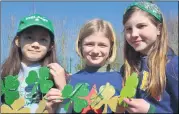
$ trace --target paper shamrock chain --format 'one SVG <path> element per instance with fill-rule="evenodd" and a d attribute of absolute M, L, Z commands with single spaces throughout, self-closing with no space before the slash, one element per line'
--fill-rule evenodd
<path fill-rule="evenodd" d="M 43 93 L 47 93 L 52 86 L 53 86 L 53 82 L 50 80 L 48 80 L 49 76 L 49 69 L 46 67 L 41 67 L 39 70 L 39 77 L 37 72 L 32 70 L 31 72 L 30 70 L 28 77 L 26 79 L 26 83 L 29 85 L 34 85 L 33 90 L 32 88 L 31 96 L 37 92 L 39 86 L 40 84 L 40 91 Z M 20 84 L 18 79 L 18 75 L 15 76 L 9 75 L 5 77 L 3 81 L 1 78 L 1 84 L 0 82 L 1 88 L 1 97 L 2 95 L 6 96 L 3 98 L 5 98 L 5 102 L 7 105 L 11 105 L 15 100 L 19 98 L 19 93 L 18 89 Z"/>
<path fill-rule="evenodd" d="M 100 90 L 97 92 L 95 84 L 89 93 L 89 84 L 85 83 L 77 83 L 73 90 L 73 86 L 69 84 L 66 85 L 62 91 L 63 103 L 65 105 L 64 109 L 68 112 L 69 106 L 73 106 L 74 111 L 78 113 L 83 112 L 87 113 L 87 111 L 92 109 L 95 112 L 100 113 L 107 113 L 107 110 L 108 106 L 114 112 L 116 112 L 116 108 L 118 104 L 124 106 L 122 107 L 127 107 L 127 105 L 123 101 L 124 98 L 131 98 L 135 96 L 138 83 L 138 78 L 137 73 L 132 73 L 132 75 L 127 78 L 124 88 L 123 87 L 120 93 L 120 96 L 115 96 L 116 90 L 115 92 L 115 88 L 109 83 L 106 83 L 106 85 L 102 85 L 99 89 Z M 1 80 L 1 96 L 4 95 L 5 97 L 5 102 L 6 104 L 1 105 L 1 111 L 4 110 L 4 112 L 19 113 L 21 112 L 28 113 L 29 109 L 22 107 L 25 105 L 25 101 L 20 98 L 19 99 L 19 94 L 18 89 L 19 85 L 18 76 L 13 76 L 9 75 L 3 80 Z M 53 82 L 49 79 L 49 69 L 46 67 L 41 67 L 38 74 L 36 71 L 30 71 L 27 78 L 26 79 L 26 83 L 29 85 L 33 85 L 33 90 L 32 88 L 31 96 L 32 96 L 36 93 L 38 89 L 43 93 L 47 93 L 52 86 L 53 86 Z M 36 112 L 41 113 L 47 113 L 47 111 L 45 111 L 45 101 L 43 100 L 39 102 L 39 107 Z M 104 105 L 104 109 L 103 112 L 100 108 Z"/>
<path fill-rule="evenodd" d="M 4 83 L 2 79 L 0 85 L 1 83 L 1 97 L 4 93 L 5 99 L 5 103 L 9 105 L 11 105 L 15 100 L 19 98 L 19 91 L 18 93 L 19 82 L 17 78 L 19 77 L 17 76 L 8 75 L 6 78 L 5 76 Z"/>
<path fill-rule="evenodd" d="M 125 83 L 124 89 L 123 87 L 120 93 L 119 104 L 120 105 L 124 106 L 122 107 L 127 107 L 127 104 L 123 102 L 123 99 L 126 98 L 133 98 L 135 96 L 136 92 L 136 90 L 138 83 L 139 82 L 137 73 L 132 73 L 132 75 L 128 77 Z"/>
<path fill-rule="evenodd" d="M 88 104 L 86 100 L 84 99 L 82 99 L 82 97 L 87 96 L 89 92 L 88 87 L 89 85 L 86 83 L 78 83 L 75 87 L 74 91 L 73 92 L 73 87 L 71 85 L 67 84 L 62 91 L 62 96 L 64 99 L 68 99 L 70 100 L 66 103 L 65 108 L 66 112 L 68 110 L 71 103 L 73 102 L 74 106 L 75 113 L 76 112 L 82 112 L 80 111 L 88 105 Z"/>
<path fill-rule="evenodd" d="M 37 91 L 40 84 L 40 90 L 42 93 L 46 93 L 48 92 L 51 87 L 52 89 L 53 83 L 51 80 L 47 80 L 49 79 L 49 69 L 46 67 L 41 67 L 39 70 L 39 77 L 37 72 L 32 70 L 31 72 L 30 70 L 28 77 L 26 79 L 26 83 L 29 85 L 34 84 L 34 86 L 32 90 L 31 95 L 32 97 Z"/>

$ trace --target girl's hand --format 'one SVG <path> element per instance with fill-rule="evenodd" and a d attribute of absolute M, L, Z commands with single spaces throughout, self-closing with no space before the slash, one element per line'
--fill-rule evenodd
<path fill-rule="evenodd" d="M 128 107 L 125 109 L 130 113 L 147 113 L 150 107 L 150 104 L 143 99 L 133 99 L 135 98 L 131 99 L 125 98 L 123 101 L 128 104 Z"/>
<path fill-rule="evenodd" d="M 58 106 L 63 100 L 59 100 L 62 98 L 62 94 L 60 90 L 55 88 L 51 88 L 47 94 L 45 96 L 46 101 L 47 99 L 46 104 L 46 108 L 49 113 L 55 113 L 55 109 L 56 110 Z"/>
<path fill-rule="evenodd" d="M 50 72 L 53 78 L 57 88 L 61 90 L 63 89 L 66 84 L 65 70 L 57 63 L 53 63 L 49 64 L 46 66 L 50 68 Z"/>

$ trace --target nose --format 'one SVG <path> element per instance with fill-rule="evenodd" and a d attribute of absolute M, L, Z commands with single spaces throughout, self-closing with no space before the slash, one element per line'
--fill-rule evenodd
<path fill-rule="evenodd" d="M 139 36 L 139 32 L 137 28 L 133 28 L 132 31 L 131 35 L 133 38 L 137 38 Z"/>
<path fill-rule="evenodd" d="M 99 53 L 99 51 L 98 46 L 94 46 L 91 52 L 92 52 L 92 55 L 98 55 Z"/>
<path fill-rule="evenodd" d="M 32 48 L 39 49 L 39 42 L 36 41 L 31 44 Z"/>

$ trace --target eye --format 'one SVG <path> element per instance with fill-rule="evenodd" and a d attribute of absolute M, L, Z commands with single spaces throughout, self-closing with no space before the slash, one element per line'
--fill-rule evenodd
<path fill-rule="evenodd" d="M 27 41 L 28 40 L 32 40 L 32 37 L 30 36 L 26 36 Z"/>
<path fill-rule="evenodd" d="M 141 29 L 147 26 L 143 24 L 139 24 L 141 25 L 136 26 Z"/>
<path fill-rule="evenodd" d="M 86 43 L 83 45 L 88 46 L 93 46 L 95 44 L 91 43 Z"/>
<path fill-rule="evenodd" d="M 125 31 L 131 31 L 133 29 L 130 27 L 125 27 Z"/>
<path fill-rule="evenodd" d="M 49 41 L 45 38 L 41 38 L 40 41 L 45 42 Z"/>
<path fill-rule="evenodd" d="M 102 48 L 103 48 L 107 47 L 107 45 L 103 43 L 101 43 L 98 45 Z"/>

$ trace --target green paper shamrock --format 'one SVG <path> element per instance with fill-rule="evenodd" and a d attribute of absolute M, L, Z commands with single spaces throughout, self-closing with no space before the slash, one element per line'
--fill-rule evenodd
<path fill-rule="evenodd" d="M 11 105 L 15 100 L 19 98 L 19 94 L 18 90 L 19 84 L 18 76 L 16 75 L 17 76 L 8 75 L 6 78 L 5 76 L 4 83 L 2 79 L 0 84 L 1 88 L 1 97 L 4 93 L 5 97 L 5 103 L 9 105 Z"/>
<path fill-rule="evenodd" d="M 49 79 L 49 69 L 46 67 L 41 67 L 39 70 L 39 77 L 37 73 L 37 72 L 33 70 L 29 72 L 28 77 L 26 79 L 26 83 L 29 85 L 34 84 L 34 86 L 31 93 L 31 96 L 35 94 L 37 92 L 39 84 L 40 86 L 40 90 L 42 93 L 46 93 L 48 92 L 51 87 L 52 89 L 53 83 L 53 81 L 47 79 Z"/>
<path fill-rule="evenodd" d="M 123 87 L 120 93 L 119 102 L 118 100 L 119 105 L 121 105 L 125 107 L 127 107 L 127 104 L 123 102 L 123 99 L 126 98 L 133 98 L 135 96 L 136 92 L 136 90 L 138 83 L 139 82 L 137 73 L 132 73 L 132 75 L 127 78 L 124 88 Z"/>
<path fill-rule="evenodd" d="M 88 106 L 88 102 L 84 99 L 80 99 L 83 97 L 87 96 L 89 93 L 88 86 L 90 85 L 86 83 L 78 83 L 78 85 L 77 83 L 73 92 L 73 87 L 71 85 L 67 84 L 62 91 L 62 97 L 65 99 L 70 99 L 70 101 L 68 101 L 65 105 L 65 110 L 67 111 L 69 107 L 72 102 L 74 103 L 74 111 L 78 113 L 82 111 L 82 109 Z"/>

